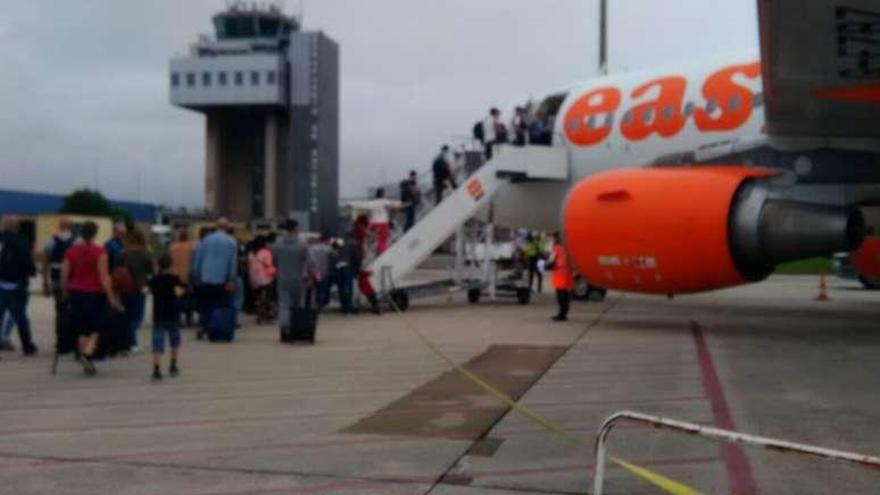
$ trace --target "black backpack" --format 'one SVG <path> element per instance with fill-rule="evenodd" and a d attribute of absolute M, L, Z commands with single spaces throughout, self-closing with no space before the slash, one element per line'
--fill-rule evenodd
<path fill-rule="evenodd" d="M 480 142 L 483 143 L 485 139 L 485 136 L 483 126 L 483 121 L 479 121 L 474 124 L 472 131 L 473 137 Z"/>
<path fill-rule="evenodd" d="M 435 180 L 445 180 L 448 175 L 448 169 L 447 164 L 442 154 L 440 154 L 435 159 L 432 166 L 433 175 Z"/>
<path fill-rule="evenodd" d="M 0 280 L 7 282 L 24 282 L 35 273 L 35 268 L 27 246 L 24 242 L 12 235 L 0 235 Z"/>
<path fill-rule="evenodd" d="M 413 197 L 410 179 L 406 179 L 399 182 L 400 198 L 401 201 L 407 203 L 413 201 Z"/>
<path fill-rule="evenodd" d="M 60 240 L 57 236 L 53 236 L 53 240 L 52 249 L 49 255 L 48 261 L 50 265 L 50 277 L 52 281 L 56 282 L 60 280 L 61 266 L 64 260 L 65 255 L 68 249 L 73 245 L 74 241 L 73 236 L 66 240 Z"/>
<path fill-rule="evenodd" d="M 495 130 L 496 135 L 495 140 L 496 143 L 508 143 L 508 134 L 506 126 L 502 125 L 498 125 Z"/>

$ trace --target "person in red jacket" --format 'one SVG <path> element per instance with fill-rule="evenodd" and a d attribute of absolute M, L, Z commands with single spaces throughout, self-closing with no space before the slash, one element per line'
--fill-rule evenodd
<path fill-rule="evenodd" d="M 552 268 L 551 282 L 556 292 L 557 301 L 559 308 L 558 314 L 551 319 L 554 321 L 562 322 L 566 321 L 569 310 L 571 297 L 571 292 L 573 285 L 573 276 L 567 258 L 567 254 L 563 245 L 560 233 L 556 232 L 554 235 L 554 243 L 550 260 L 548 262 Z"/>
<path fill-rule="evenodd" d="M 365 215 L 359 215 L 355 221 L 352 228 L 352 234 L 355 242 L 358 260 L 357 281 L 357 285 L 360 292 L 369 300 L 371 307 L 371 311 L 375 314 L 380 314 L 380 309 L 376 293 L 370 281 L 370 278 L 372 273 L 364 269 L 365 261 L 367 257 L 367 242 L 370 234 L 369 227 L 369 218 Z"/>

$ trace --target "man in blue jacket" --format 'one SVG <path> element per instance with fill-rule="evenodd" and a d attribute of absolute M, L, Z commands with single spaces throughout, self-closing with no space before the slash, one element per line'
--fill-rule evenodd
<path fill-rule="evenodd" d="M 204 327 L 208 320 L 208 316 L 214 308 L 229 307 L 231 303 L 230 297 L 235 291 L 238 272 L 238 249 L 236 241 L 227 233 L 229 226 L 228 219 L 220 218 L 217 222 L 217 229 L 212 233 L 208 235 L 198 244 L 193 257 L 191 279 L 200 300 L 200 324 Z"/>
<path fill-rule="evenodd" d="M 28 357 L 37 354 L 37 348 L 32 339 L 29 320 L 27 316 L 27 303 L 28 289 L 30 278 L 35 275 L 36 269 L 32 253 L 28 243 L 18 234 L 18 222 L 10 217 L 4 217 L 0 223 L 0 316 L 8 311 L 17 326 L 22 347 L 23 354 Z"/>

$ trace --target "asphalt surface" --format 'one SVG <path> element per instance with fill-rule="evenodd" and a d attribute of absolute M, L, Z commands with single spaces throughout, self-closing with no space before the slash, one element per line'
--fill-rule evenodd
<path fill-rule="evenodd" d="M 880 292 L 862 291 L 852 282 L 830 279 L 830 302 L 815 302 L 817 278 L 789 276 L 751 286 L 671 300 L 611 293 L 603 303 L 575 303 L 570 322 L 559 324 L 548 321 L 555 308 L 551 294 L 539 295 L 529 307 L 507 300 L 468 305 L 463 294 L 416 301 L 405 317 L 450 357 L 574 435 L 580 444 L 563 440 L 498 403 L 422 345 L 398 315 L 343 317 L 332 312 L 322 315 L 316 347 L 279 345 L 274 327 L 258 327 L 248 318 L 233 345 L 201 343 L 186 331 L 179 378 L 150 383 L 148 354 L 100 362 L 97 377 L 85 378 L 79 366 L 65 357 L 56 376 L 49 375 L 51 302 L 37 296 L 32 301 L 31 311 L 42 352 L 36 359 L 3 352 L 0 362 L 0 494 L 241 495 L 320 493 L 325 494 L 424 494 L 463 495 L 587 493 L 591 486 L 595 432 L 604 417 L 625 409 L 788 440 L 872 454 L 880 454 L 880 409 L 876 377 L 880 375 Z M 703 439 L 624 423 L 608 437 L 609 452 L 707 493 L 766 494 L 877 493 L 880 472 L 744 446 L 724 446 Z M 657 488 L 613 465 L 606 474 L 605 493 L 661 493 Z"/>

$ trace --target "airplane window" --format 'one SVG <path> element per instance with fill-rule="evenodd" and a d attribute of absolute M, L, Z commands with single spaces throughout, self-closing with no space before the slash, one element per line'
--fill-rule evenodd
<path fill-rule="evenodd" d="M 694 112 L 695 108 L 695 104 L 692 102 L 687 102 L 684 108 L 684 114 L 686 117 L 690 117 Z"/>
<path fill-rule="evenodd" d="M 712 112 L 713 114 L 718 107 L 718 104 L 713 100 L 708 100 L 708 101 L 706 105 L 706 111 L 711 114 Z"/>
<path fill-rule="evenodd" d="M 756 108 L 761 107 L 764 105 L 764 101 L 763 92 L 758 92 L 760 93 L 756 93 L 753 97 L 753 107 Z"/>
<path fill-rule="evenodd" d="M 663 113 L 663 119 L 665 120 L 669 120 L 673 118 L 674 113 L 674 109 L 672 105 L 668 105 L 664 108 Z"/>
<path fill-rule="evenodd" d="M 729 98 L 728 104 L 728 108 L 732 111 L 735 111 L 739 109 L 741 105 L 741 100 L 739 95 L 734 95 Z"/>
<path fill-rule="evenodd" d="M 605 126 L 608 127 L 612 127 L 613 125 L 614 116 L 613 113 L 608 113 L 607 115 L 606 113 Z"/>
<path fill-rule="evenodd" d="M 570 119 L 569 123 L 569 127 L 570 131 L 575 132 L 578 130 L 579 124 L 578 119 Z"/>
<path fill-rule="evenodd" d="M 596 118 L 595 116 L 591 116 L 588 120 L 587 123 L 587 127 L 590 129 L 595 129 L 596 125 Z"/>
<path fill-rule="evenodd" d="M 624 114 L 623 121 L 624 124 L 628 124 L 632 122 L 633 118 L 632 111 L 630 110 Z"/>
<path fill-rule="evenodd" d="M 653 120 L 654 114 L 654 113 L 653 109 L 647 109 L 644 114 L 643 121 L 645 124 L 649 124 Z"/>

